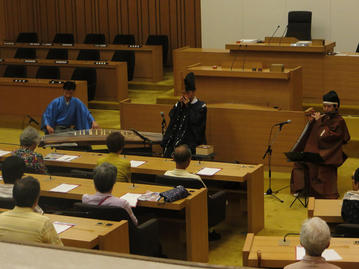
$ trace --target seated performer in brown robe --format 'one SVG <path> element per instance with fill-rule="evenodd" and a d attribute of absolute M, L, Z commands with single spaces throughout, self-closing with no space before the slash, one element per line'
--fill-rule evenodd
<path fill-rule="evenodd" d="M 337 168 L 342 165 L 347 157 L 341 148 L 351 139 L 344 119 L 338 113 L 338 109 L 340 105 L 340 101 L 338 96 L 335 91 L 331 91 L 323 96 L 323 107 L 324 115 L 317 112 L 312 113 L 305 130 L 296 145 L 293 151 L 318 153 L 324 161 L 320 163 L 312 163 L 308 162 L 302 163 L 296 163 L 291 176 L 291 193 L 297 193 L 303 190 L 308 187 L 309 195 L 319 198 L 335 199 L 339 197 L 337 186 Z M 305 185 L 307 181 L 308 186 Z"/>

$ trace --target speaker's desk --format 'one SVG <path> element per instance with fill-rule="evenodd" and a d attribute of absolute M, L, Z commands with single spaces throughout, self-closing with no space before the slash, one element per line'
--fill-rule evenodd
<path fill-rule="evenodd" d="M 187 68 L 187 72 L 193 72 L 196 77 L 196 96 L 208 103 L 217 103 L 221 102 L 226 103 L 241 103 L 258 105 L 271 107 L 275 107 L 286 110 L 302 110 L 302 72 L 301 67 L 286 69 L 282 72 L 271 72 L 267 67 L 259 71 L 253 71 L 240 65 L 234 63 L 231 67 L 226 68 L 222 66 L 206 66 L 200 65 Z"/>
<path fill-rule="evenodd" d="M 14 57 L 17 49 L 20 48 L 31 48 L 36 49 L 36 56 L 41 59 L 45 59 L 50 49 L 68 49 L 68 60 L 76 60 L 80 50 L 98 50 L 100 53 L 100 59 L 102 60 L 111 61 L 113 55 L 117 50 L 126 51 L 133 51 L 135 54 L 135 61 L 134 78 L 139 79 L 153 81 L 159 81 L 163 79 L 163 75 L 162 46 L 155 46 L 145 45 L 138 47 L 130 47 L 127 45 L 121 45 L 109 44 L 105 46 L 99 45 L 86 44 L 76 43 L 70 46 L 72 44 L 48 44 L 50 45 L 41 44 L 31 45 L 27 43 L 15 43 L 3 42 L 0 46 L 0 58 L 7 58 Z"/>
<path fill-rule="evenodd" d="M 287 239 L 290 243 L 284 246 L 279 244 L 279 240 L 283 240 L 283 236 L 255 236 L 252 234 L 247 234 L 246 240 L 242 251 L 243 259 L 243 265 L 251 267 L 278 268 L 282 268 L 287 265 L 296 262 L 296 246 L 300 246 L 299 237 L 297 236 L 288 236 Z M 351 238 L 331 238 L 330 249 L 334 249 L 342 258 L 342 260 L 332 261 L 330 263 L 334 264 L 344 269 L 351 269 L 358 268 L 359 260 L 358 252 L 359 250 L 359 245 L 354 243 L 359 239 Z M 258 258 L 258 251 L 260 251 L 260 258 Z"/>
<path fill-rule="evenodd" d="M 272 45 L 273 51 L 268 51 L 266 46 L 261 50 L 249 50 L 249 46 L 243 48 L 233 53 L 228 49 L 212 49 L 190 48 L 187 47 L 174 50 L 173 57 L 174 79 L 175 95 L 180 95 L 183 89 L 183 78 L 187 71 L 188 66 L 198 63 L 209 66 L 215 65 L 220 66 L 225 62 L 241 61 L 250 62 L 261 62 L 265 66 L 272 64 L 284 64 L 286 68 L 294 68 L 300 65 L 303 69 L 303 101 L 308 102 L 321 103 L 322 99 L 322 95 L 330 89 L 338 92 L 342 103 L 348 105 L 356 105 L 359 101 L 359 96 L 356 91 L 359 87 L 359 77 L 356 70 L 359 70 L 359 57 L 354 53 L 343 53 L 330 55 L 320 52 L 316 53 L 311 51 L 309 47 L 290 47 L 291 51 L 282 51 L 283 47 Z"/>
<path fill-rule="evenodd" d="M 55 98 L 63 95 L 63 84 L 52 83 L 52 80 L 44 79 L 22 79 L 8 78 L 0 77 L 0 115 L 8 117 L 21 117 L 25 118 L 27 114 L 39 120 L 42 114 L 45 110 L 48 104 Z M 88 101 L 87 94 L 87 83 L 83 81 L 75 81 L 76 85 L 76 90 L 73 95 L 78 98 L 87 106 Z"/>
<path fill-rule="evenodd" d="M 319 217 L 329 223 L 342 223 L 343 221 L 341 214 L 341 211 L 343 200 L 329 199 L 315 199 L 314 197 L 310 197 L 309 199 L 308 206 L 308 218 L 317 217 Z"/>
<path fill-rule="evenodd" d="M 229 222 L 236 224 L 243 223 L 243 215 L 240 209 L 241 201 L 243 206 L 243 200 L 247 200 L 245 205 L 247 212 L 248 221 L 247 226 L 249 232 L 257 232 L 264 228 L 264 178 L 263 165 L 250 165 L 226 163 L 202 161 L 192 161 L 190 165 L 187 169 L 190 173 L 195 173 L 205 167 L 222 169 L 213 176 L 202 176 L 203 180 L 223 182 L 241 182 L 246 184 L 246 199 L 243 199 L 243 193 L 234 190 L 228 195 L 229 203 L 227 213 Z M 131 167 L 131 173 L 154 174 L 162 175 L 168 170 L 174 170 L 175 164 L 172 160 L 163 158 L 138 156 L 125 156 L 129 160 L 145 161 L 145 163 L 137 167 Z M 46 166 L 57 166 L 79 168 L 92 169 L 96 166 L 97 160 L 106 154 L 69 151 L 57 151 L 57 153 L 65 153 L 69 155 L 78 155 L 79 157 L 69 162 L 49 161 L 45 161 Z M 38 148 L 35 150 L 44 156 L 53 151 L 49 149 Z M 0 145 L 0 150 L 13 150 L 17 147 L 5 145 Z M 0 161 L 3 161 L 8 155 L 0 156 Z"/>
<path fill-rule="evenodd" d="M 81 248 L 92 249 L 96 247 L 100 250 L 125 253 L 129 253 L 129 243 L 128 222 L 124 220 L 118 222 L 114 221 L 108 221 L 93 219 L 75 217 L 50 214 L 44 214 L 53 222 L 58 222 L 73 225 L 73 226 L 59 234 L 60 239 L 65 246 Z M 7 211 L 7 209 L 0 209 L 0 211 Z"/>
<path fill-rule="evenodd" d="M 73 72 L 75 68 L 91 68 L 96 69 L 96 84 L 95 99 L 98 100 L 119 102 L 128 96 L 127 66 L 125 62 L 106 62 L 106 63 L 99 61 L 89 61 L 67 60 L 69 61 L 40 59 L 30 60 L 11 58 L 5 58 L 0 63 L 0 74 L 4 74 L 5 69 L 7 65 L 25 65 L 27 68 L 27 77 L 31 78 L 35 78 L 37 70 L 40 66 L 49 66 L 58 67 L 60 71 L 60 80 L 70 80 Z"/>
<path fill-rule="evenodd" d="M 146 201 L 139 201 L 137 206 L 144 207 L 159 208 L 178 211 L 183 209 L 185 210 L 186 232 L 187 256 L 187 260 L 201 262 L 208 262 L 208 225 L 207 202 L 207 189 L 203 188 L 198 190 L 191 190 L 191 195 L 186 198 L 170 203 Z M 82 199 L 83 194 L 94 194 L 96 191 L 92 180 L 67 177 L 63 177 L 51 176 L 51 180 L 48 175 L 32 175 L 40 181 L 41 189 L 41 196 L 53 197 L 78 200 Z M 116 182 L 114 186 L 112 194 L 115 196 L 120 197 L 128 193 L 144 193 L 147 191 L 162 192 L 173 188 L 167 187 L 151 185 L 137 184 L 133 185 L 129 183 Z M 49 191 L 62 183 L 79 185 L 78 187 L 66 193 Z"/>

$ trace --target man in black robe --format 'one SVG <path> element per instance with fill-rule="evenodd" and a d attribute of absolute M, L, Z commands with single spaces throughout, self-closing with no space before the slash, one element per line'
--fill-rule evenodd
<path fill-rule="evenodd" d="M 207 109 L 206 104 L 195 96 L 195 78 L 193 73 L 191 72 L 184 78 L 185 87 L 185 91 L 179 101 L 174 106 L 169 113 L 170 119 L 169 125 L 164 135 L 161 145 L 163 149 L 163 153 L 164 157 L 171 157 L 172 154 L 175 148 L 180 145 L 185 144 L 190 148 L 193 154 L 195 154 L 195 150 L 198 145 L 206 144 L 206 139 L 205 134 Z"/>
<path fill-rule="evenodd" d="M 344 119 L 339 115 L 338 111 L 340 104 L 339 98 L 335 91 L 331 91 L 323 96 L 323 109 L 324 115 L 317 112 L 311 114 L 307 127 L 307 132 L 303 135 L 296 145 L 293 151 L 318 153 L 324 161 L 320 163 L 295 163 L 295 167 L 292 172 L 291 183 L 291 192 L 294 193 L 301 191 L 305 185 L 305 177 L 307 178 L 309 186 L 310 195 L 318 198 L 335 199 L 339 197 L 337 186 L 337 168 L 342 165 L 347 157 L 343 151 L 343 146 L 351 139 Z"/>

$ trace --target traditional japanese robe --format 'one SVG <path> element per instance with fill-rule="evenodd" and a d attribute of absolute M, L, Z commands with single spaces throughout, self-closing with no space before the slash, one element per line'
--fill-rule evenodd
<path fill-rule="evenodd" d="M 75 130 L 91 129 L 94 119 L 89 111 L 85 105 L 76 97 L 72 97 L 68 103 L 66 103 L 66 99 L 62 96 L 53 100 L 48 106 L 45 111 L 43 115 L 42 122 L 42 129 L 46 129 L 46 126 L 49 125 L 53 128 L 57 126 L 63 126 L 68 128 L 71 126 L 75 126 Z"/>
<path fill-rule="evenodd" d="M 312 163 L 295 163 L 295 167 L 292 172 L 291 185 L 292 194 L 299 191 L 304 188 L 304 178 L 307 177 L 309 185 L 310 196 L 311 195 L 317 198 L 322 198 L 335 199 L 339 197 L 337 186 L 337 168 L 342 165 L 347 157 L 344 153 L 342 147 L 351 139 L 344 119 L 337 113 L 328 113 L 318 120 L 313 120 L 307 124 L 309 124 L 307 132 L 303 137 L 294 151 L 300 151 L 318 153 L 323 158 L 324 162 L 318 164 Z"/>
<path fill-rule="evenodd" d="M 177 102 L 171 110 L 169 114 L 170 118 L 170 122 L 168 127 L 163 138 L 161 145 L 163 149 L 164 153 L 164 157 L 170 157 L 175 147 L 185 144 L 188 145 L 192 152 L 195 153 L 195 148 L 199 145 L 206 144 L 206 139 L 205 135 L 206 123 L 207 108 L 205 103 L 195 98 L 191 103 L 186 106 L 181 103 L 182 102 Z"/>

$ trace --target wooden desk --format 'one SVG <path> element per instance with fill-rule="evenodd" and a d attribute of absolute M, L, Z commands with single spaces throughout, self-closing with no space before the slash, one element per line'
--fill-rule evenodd
<path fill-rule="evenodd" d="M 319 217 L 329 223 L 342 223 L 343 221 L 341 214 L 341 210 L 343 201 L 342 200 L 328 199 L 315 199 L 314 197 L 310 197 L 309 199 L 308 206 L 308 218 L 315 217 Z"/>
<path fill-rule="evenodd" d="M 50 214 L 44 214 L 53 222 L 61 222 L 75 225 L 58 235 L 65 246 L 89 249 L 92 249 L 97 246 L 101 250 L 124 253 L 129 253 L 129 239 L 128 222 L 124 220 L 118 222 L 114 221 L 108 221 L 93 219 L 75 217 Z M 0 209 L 0 211 L 7 211 L 7 209 Z"/>
<path fill-rule="evenodd" d="M 221 168 L 221 170 L 213 176 L 202 177 L 203 179 L 211 181 L 232 182 L 246 182 L 247 186 L 246 197 L 246 206 L 248 218 L 247 227 L 249 232 L 257 232 L 264 228 L 264 184 L 263 165 L 249 165 L 200 161 L 192 161 L 187 170 L 190 172 L 195 173 L 204 167 Z M 139 156 L 125 156 L 130 160 L 142 160 L 147 162 L 137 168 L 131 168 L 131 172 L 135 173 L 152 174 L 164 174 L 166 170 L 171 170 L 175 168 L 174 162 L 169 159 Z M 72 155 L 78 155 L 80 157 L 70 162 L 45 161 L 46 165 L 92 169 L 96 166 L 97 159 L 105 154 L 68 151 L 56 151 L 59 153 L 66 153 Z M 240 193 L 234 191 L 228 196 L 229 202 L 227 213 L 229 222 L 234 224 L 243 223 L 243 217 L 239 209 L 242 201 L 243 208 L 243 198 Z M 49 149 L 44 149 L 38 148 L 36 151 L 43 154 L 45 156 L 52 151 Z M 15 146 L 0 145 L 0 150 L 14 150 Z M 70 199 L 78 199 L 71 196 L 71 192 L 65 195 Z M 1 156 L 0 161 L 2 161 L 8 156 Z M 77 188 L 73 191 L 81 190 L 81 188 Z M 115 193 L 116 196 L 123 196 L 119 194 Z M 124 193 L 128 192 L 126 188 Z M 91 189 L 93 188 L 92 184 Z"/>
<path fill-rule="evenodd" d="M 229 50 L 221 49 L 182 48 L 174 50 L 173 57 L 175 95 L 180 95 L 183 89 L 183 78 L 186 74 L 186 70 L 188 66 L 198 63 L 209 66 L 215 65 L 220 66 L 225 62 L 232 62 L 236 59 L 245 59 L 245 61 L 262 62 L 265 67 L 274 63 L 279 63 L 283 64 L 288 68 L 294 68 L 300 65 L 303 69 L 303 102 L 310 102 L 322 103 L 322 95 L 326 93 L 328 89 L 337 91 L 343 104 L 350 105 L 357 105 L 359 101 L 359 96 L 356 91 L 359 87 L 359 76 L 355 75 L 359 67 L 359 58 L 351 53 L 343 53 L 336 55 L 328 55 L 320 53 L 304 52 L 293 52 L 279 51 L 282 47 L 278 46 L 278 51 L 254 50 L 245 50 L 245 46 L 242 50 L 232 54 Z M 308 47 L 294 47 L 297 49 L 308 49 Z"/>
<path fill-rule="evenodd" d="M 222 102 L 251 104 L 272 107 L 277 107 L 286 110 L 302 110 L 302 72 L 301 67 L 290 69 L 285 69 L 283 73 L 275 72 L 270 72 L 269 69 L 263 69 L 263 71 L 252 71 L 248 69 L 235 68 L 231 69 L 220 66 L 213 70 L 212 66 L 203 66 L 201 65 L 187 68 L 187 72 L 193 72 L 196 77 L 196 96 L 208 103 L 215 103 Z"/>
<path fill-rule="evenodd" d="M 5 69 L 7 65 L 27 65 L 27 77 L 36 77 L 36 72 L 39 66 L 57 66 L 60 70 L 60 80 L 70 80 L 74 69 L 78 67 L 83 68 L 92 68 L 96 69 L 97 76 L 96 80 L 96 90 L 95 99 L 100 100 L 115 101 L 119 102 L 128 96 L 127 67 L 126 63 L 122 62 L 109 62 L 106 64 L 95 64 L 96 61 L 85 61 L 69 60 L 67 64 L 61 63 L 56 63 L 57 60 L 36 59 L 36 62 L 25 62 L 24 59 L 6 58 L 0 64 L 0 74 L 4 74 Z"/>
<path fill-rule="evenodd" d="M 48 104 L 55 98 L 63 95 L 63 90 L 62 88 L 63 84 L 51 84 L 49 79 L 26 79 L 28 82 L 15 82 L 13 78 L 0 78 L 0 98 L 1 102 L 0 109 L 0 115 L 22 117 L 29 115 L 37 119 L 40 119 Z M 87 94 L 87 83 L 83 81 L 75 81 L 76 85 L 76 90 L 73 95 L 77 97 L 87 106 L 88 101 Z"/>
<path fill-rule="evenodd" d="M 300 245 L 298 236 L 288 236 L 287 239 L 291 242 L 286 246 L 279 245 L 279 240 L 283 239 L 283 236 L 255 236 L 252 234 L 247 234 L 246 240 L 242 251 L 243 259 L 243 265 L 253 267 L 276 268 L 282 268 L 287 265 L 296 262 L 296 246 Z M 333 249 L 344 259 L 336 261 L 329 262 L 338 266 L 344 269 L 351 269 L 358 268 L 359 258 L 358 254 L 359 246 L 353 243 L 359 239 L 349 238 L 331 238 L 330 249 Z M 259 265 L 258 263 L 257 250 L 261 252 L 261 261 Z"/>
<path fill-rule="evenodd" d="M 39 45 L 30 45 L 26 43 L 16 43 L 13 45 L 5 45 L 3 42 L 0 46 L 0 58 L 10 58 L 15 56 L 17 48 L 32 48 L 36 49 L 36 56 L 41 59 L 45 59 L 48 53 L 49 49 L 68 49 L 68 60 L 76 60 L 80 50 L 90 49 L 92 50 L 100 50 L 100 59 L 103 60 L 111 61 L 113 55 L 116 50 L 133 51 L 135 54 L 135 63 L 134 78 L 138 79 L 154 81 L 159 81 L 163 79 L 162 52 L 162 46 L 153 46 L 145 45 L 139 48 L 131 48 L 127 45 L 118 45 L 110 44 L 104 47 L 88 44 L 75 44 L 72 46 L 64 46 L 60 44 L 52 44 L 51 46 Z"/>

